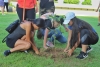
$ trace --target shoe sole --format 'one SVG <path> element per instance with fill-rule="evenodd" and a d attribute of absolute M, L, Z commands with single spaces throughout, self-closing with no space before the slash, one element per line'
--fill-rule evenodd
<path fill-rule="evenodd" d="M 87 56 L 82 59 L 81 59 L 77 57 L 75 57 L 81 60 L 83 60 L 89 56 L 87 54 Z"/>
<path fill-rule="evenodd" d="M 28 51 L 26 50 L 23 52 L 28 53 Z"/>
<path fill-rule="evenodd" d="M 87 51 L 87 53 L 91 52 L 93 49 L 91 47 L 91 49 Z"/>
<path fill-rule="evenodd" d="M 49 44 L 46 44 L 47 47 L 54 47 L 54 45 L 50 46 Z"/>

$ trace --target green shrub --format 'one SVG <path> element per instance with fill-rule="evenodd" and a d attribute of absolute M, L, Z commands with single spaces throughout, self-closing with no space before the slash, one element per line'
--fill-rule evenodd
<path fill-rule="evenodd" d="M 17 2 L 17 0 L 9 0 L 12 2 Z"/>
<path fill-rule="evenodd" d="M 79 4 L 79 0 L 64 0 L 64 3 L 73 4 Z M 55 0 L 56 4 L 58 0 Z"/>
<path fill-rule="evenodd" d="M 84 2 L 82 2 L 82 5 L 92 5 L 91 2 L 91 0 L 84 0 Z"/>
<path fill-rule="evenodd" d="M 64 0 L 64 3 L 73 4 L 79 4 L 79 0 Z"/>
<path fill-rule="evenodd" d="M 14 7 L 15 9 L 15 7 L 11 2 L 9 5 L 10 7 Z"/>
<path fill-rule="evenodd" d="M 55 3 L 58 3 L 58 0 L 54 0 Z"/>

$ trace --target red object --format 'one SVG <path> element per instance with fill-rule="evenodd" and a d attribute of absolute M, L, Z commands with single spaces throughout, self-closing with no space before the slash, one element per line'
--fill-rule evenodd
<path fill-rule="evenodd" d="M 18 6 L 21 8 L 30 9 L 34 8 L 36 4 L 36 0 L 18 0 Z"/>

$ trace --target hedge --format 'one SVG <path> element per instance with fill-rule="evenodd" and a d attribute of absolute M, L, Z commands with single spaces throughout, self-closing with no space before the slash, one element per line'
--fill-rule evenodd
<path fill-rule="evenodd" d="M 18 0 L 11 0 L 9 1 L 15 2 Z"/>
<path fill-rule="evenodd" d="M 80 1 L 78 0 L 64 0 L 64 3 L 73 4 L 79 4 Z"/>
<path fill-rule="evenodd" d="M 71 4 L 79 4 L 80 0 L 64 0 L 64 3 Z M 91 5 L 91 0 L 84 0 L 84 2 L 82 2 L 82 5 Z M 56 3 L 58 0 L 55 0 Z"/>
<path fill-rule="evenodd" d="M 91 0 L 84 0 L 84 2 L 82 2 L 82 5 L 92 5 L 91 2 Z"/>

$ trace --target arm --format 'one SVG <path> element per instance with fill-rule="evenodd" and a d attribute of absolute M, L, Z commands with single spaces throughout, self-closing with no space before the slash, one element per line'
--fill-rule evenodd
<path fill-rule="evenodd" d="M 33 42 L 33 38 L 35 34 L 34 32 L 31 32 L 31 38 L 30 36 L 31 39 L 32 44 Z M 22 40 L 26 40 L 26 35 L 25 35 L 20 39 Z"/>
<path fill-rule="evenodd" d="M 37 47 L 36 46 L 36 42 L 35 44 L 33 37 L 34 39 L 35 33 L 35 31 L 31 33 L 31 36 L 32 48 L 35 52 L 37 54 L 39 54 L 40 53 Z"/>
<path fill-rule="evenodd" d="M 96 11 L 97 12 L 100 7 L 100 2 Z"/>
<path fill-rule="evenodd" d="M 72 49 L 73 51 L 79 46 L 80 42 L 80 33 L 78 33 L 78 39 L 76 43 L 75 44 Z"/>
<path fill-rule="evenodd" d="M 43 47 L 46 49 L 48 48 L 46 45 L 48 33 L 49 33 L 49 31 L 46 27 L 44 37 Z"/>
<path fill-rule="evenodd" d="M 34 42 L 33 38 L 35 34 L 35 32 L 31 32 L 30 41 L 31 39 L 30 43 L 31 41 L 31 46 L 33 50 L 34 50 L 36 54 L 39 54 L 40 53 L 37 47 L 36 46 L 35 42 Z M 25 34 L 21 39 L 27 41 L 26 36 Z"/>
<path fill-rule="evenodd" d="M 64 51 L 64 52 L 68 52 L 68 50 L 70 46 L 70 41 L 72 33 L 72 32 L 69 28 L 68 30 L 68 39 L 67 46 Z"/>
<path fill-rule="evenodd" d="M 35 31 L 33 32 L 32 30 L 31 35 L 31 42 L 34 43 L 34 41 Z"/>
<path fill-rule="evenodd" d="M 78 39 L 74 46 L 70 49 L 68 51 L 68 56 L 71 56 L 74 51 L 78 46 L 80 43 L 80 33 L 78 33 Z"/>
<path fill-rule="evenodd" d="M 30 37 L 31 31 L 31 23 L 26 21 L 25 23 L 25 27 L 24 25 L 26 32 L 26 41 L 29 41 L 27 42 L 32 43 L 30 39 L 31 35 Z"/>
<path fill-rule="evenodd" d="M 25 40 L 26 39 L 26 35 L 24 35 L 21 39 L 21 40 Z"/>
<path fill-rule="evenodd" d="M 66 24 L 63 24 L 64 29 L 65 27 L 66 32 L 68 32 L 68 28 L 67 28 Z"/>
<path fill-rule="evenodd" d="M 31 41 L 32 49 L 36 52 L 34 53 L 39 54 L 40 53 L 37 47 L 36 46 L 35 41 L 34 43 L 33 37 L 35 36 L 35 32 L 31 32 L 30 41 L 31 39 L 30 43 Z M 25 34 L 21 39 L 27 41 L 26 36 Z"/>

